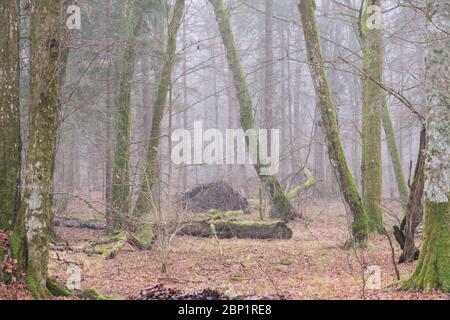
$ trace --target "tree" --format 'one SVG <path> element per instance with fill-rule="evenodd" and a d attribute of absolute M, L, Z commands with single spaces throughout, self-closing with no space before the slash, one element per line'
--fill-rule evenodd
<path fill-rule="evenodd" d="M 58 118 L 58 108 L 60 104 L 59 87 L 60 33 L 61 1 L 40 0 L 32 2 L 31 15 L 30 82 L 31 102 L 29 113 L 29 138 L 23 199 L 20 204 L 20 210 L 17 231 L 13 239 L 13 251 L 21 257 L 26 256 L 26 265 L 27 283 L 34 297 L 41 298 L 48 296 L 49 292 L 47 288 L 48 275 L 47 271 L 48 259 L 48 249 L 51 215 L 51 198 L 53 183 L 53 172 L 56 149 Z"/>
<path fill-rule="evenodd" d="M 298 7 L 301 17 L 306 45 L 308 60 L 311 76 L 314 86 L 321 116 L 322 127 L 326 138 L 330 161 L 336 175 L 347 211 L 352 218 L 350 243 L 351 242 L 360 246 L 365 246 L 367 241 L 368 223 L 362 202 L 346 160 L 340 136 L 336 113 L 333 105 L 327 77 L 324 66 L 315 15 L 315 7 L 314 0 L 301 0 Z"/>
<path fill-rule="evenodd" d="M 116 119 L 116 132 L 117 136 L 114 154 L 114 160 L 112 176 L 112 185 L 111 190 L 112 206 L 111 211 L 113 216 L 112 223 L 114 229 L 121 229 L 123 221 L 122 214 L 128 215 L 130 210 L 131 196 L 131 191 L 129 177 L 129 172 L 131 116 L 131 93 L 133 82 L 133 78 L 136 61 L 136 46 L 137 38 L 141 28 L 143 17 L 143 4 L 142 0 L 136 0 L 131 3 L 126 12 L 127 19 L 125 35 L 125 44 L 121 55 L 119 77 L 118 81 L 119 85 L 116 103 L 116 108 L 117 112 Z"/>
<path fill-rule="evenodd" d="M 264 99 L 263 122 L 263 127 L 268 130 L 274 126 L 273 107 L 273 102 L 275 94 L 274 81 L 274 70 L 273 63 L 274 65 L 273 48 L 273 0 L 265 0 L 265 22 L 264 45 Z M 270 131 L 268 131 L 268 152 L 271 152 L 270 137 Z"/>
<path fill-rule="evenodd" d="M 382 115 L 383 127 L 385 132 L 388 149 L 393 168 L 399 194 L 402 205 L 405 206 L 408 201 L 409 192 L 407 184 L 403 170 L 402 163 L 396 140 L 394 129 L 391 116 L 389 110 L 387 103 L 384 103 L 383 110 L 383 117 Z"/>
<path fill-rule="evenodd" d="M 3 31 L 0 36 L 0 90 L 1 94 L 0 101 L 0 229 L 11 230 L 14 226 L 19 206 L 19 195 L 21 160 L 21 152 L 22 144 L 20 135 L 19 98 L 19 81 L 20 77 L 19 54 L 19 4 L 17 0 L 9 0 L 0 2 L 0 28 Z"/>
<path fill-rule="evenodd" d="M 244 131 L 246 131 L 254 128 L 253 111 L 253 106 L 251 97 L 240 60 L 237 51 L 233 33 L 231 27 L 227 10 L 222 0 L 209 0 L 214 9 L 216 19 L 225 48 L 228 64 L 233 76 L 234 87 L 237 93 L 237 97 L 240 107 L 240 115 L 241 125 Z M 262 183 L 270 197 L 272 202 L 272 216 L 281 218 L 287 220 L 294 214 L 294 210 L 275 175 L 261 175 L 261 164 L 259 161 L 254 167 Z"/>
<path fill-rule="evenodd" d="M 157 169 L 159 149 L 162 132 L 162 122 L 166 107 L 168 93 L 172 84 L 171 81 L 172 67 L 175 59 L 177 34 L 180 26 L 184 10 L 185 0 L 177 0 L 174 7 L 173 17 L 169 26 L 168 40 L 164 60 L 164 65 L 160 79 L 158 90 L 154 105 L 153 117 L 148 149 L 147 162 L 145 169 L 143 180 L 141 184 L 137 201 L 134 213 L 135 217 L 143 213 L 148 213 L 151 207 L 151 200 L 149 196 L 153 186 L 156 182 L 158 177 L 157 173 Z"/>
<path fill-rule="evenodd" d="M 430 0 L 429 4 L 430 22 L 428 28 L 428 52 L 426 56 L 426 96 L 428 112 L 427 123 L 427 141 L 425 171 L 425 218 L 424 241 L 417 266 L 413 274 L 404 284 L 405 289 L 419 289 L 428 292 L 439 288 L 445 292 L 450 292 L 450 210 L 449 202 L 450 194 L 450 159 L 449 155 L 450 139 L 450 97 L 448 89 L 450 84 L 448 80 L 450 40 L 448 36 L 450 16 L 450 0 Z"/>
<path fill-rule="evenodd" d="M 381 128 L 383 107 L 385 99 L 383 89 L 376 83 L 382 81 L 383 69 L 383 52 L 381 27 L 370 25 L 371 13 L 370 8 L 374 6 L 381 8 L 381 0 L 366 0 L 363 10 L 360 28 L 362 44 L 363 58 L 363 68 L 367 74 L 363 76 L 362 136 L 362 162 L 361 166 L 362 174 L 362 194 L 364 207 L 369 220 L 369 231 L 373 232 L 382 233 L 384 228 L 381 203 L 382 193 L 382 167 L 381 144 Z"/>

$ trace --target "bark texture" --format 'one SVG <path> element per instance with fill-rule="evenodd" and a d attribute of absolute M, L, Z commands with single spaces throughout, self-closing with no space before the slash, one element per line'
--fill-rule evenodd
<path fill-rule="evenodd" d="M 428 111 L 427 124 L 427 144 L 425 170 L 425 218 L 424 241 L 418 263 L 412 277 L 403 284 L 406 289 L 417 289 L 429 292 L 435 289 L 440 289 L 446 292 L 450 292 L 450 208 L 449 204 L 450 192 L 450 157 L 449 153 L 450 143 L 450 97 L 448 89 L 450 85 L 448 76 L 450 58 L 449 54 L 450 42 L 448 35 L 450 28 L 450 0 L 431 0 L 428 7 L 431 19 L 428 28 L 428 45 L 426 57 L 426 94 Z"/>
<path fill-rule="evenodd" d="M 133 82 L 133 78 L 136 61 L 136 44 L 138 35 L 140 31 L 143 17 L 143 9 L 141 0 L 132 1 L 126 13 L 128 19 L 125 34 L 125 42 L 119 66 L 119 85 L 116 103 L 116 108 L 117 112 L 116 119 L 116 132 L 117 136 L 114 154 L 114 162 L 112 170 L 112 184 L 111 188 L 112 204 L 112 223 L 113 229 L 118 230 L 122 228 L 124 219 L 123 216 L 127 216 L 130 210 L 131 196 L 131 191 L 129 177 L 130 142 L 131 136 L 131 94 Z"/>
<path fill-rule="evenodd" d="M 361 166 L 362 178 L 362 195 L 364 207 L 369 220 L 369 231 L 379 233 L 383 233 L 384 227 L 381 203 L 382 193 L 382 168 L 381 139 L 381 130 L 383 106 L 385 99 L 383 89 L 377 84 L 382 82 L 383 66 L 382 29 L 376 28 L 369 28 L 370 6 L 376 6 L 381 7 L 381 0 L 366 0 L 361 23 L 361 34 L 363 57 L 363 68 L 367 74 L 363 79 L 362 133 L 362 162 Z"/>
<path fill-rule="evenodd" d="M 36 298 L 43 298 L 49 295 L 46 285 L 47 283 L 48 247 L 50 231 L 51 211 L 51 199 L 53 184 L 53 172 L 56 149 L 57 133 L 58 108 L 60 104 L 59 87 L 60 33 L 61 1 L 40 0 L 31 2 L 31 54 L 30 81 L 31 97 L 28 152 L 26 163 L 26 174 L 23 199 L 20 206 L 18 231 L 12 240 L 13 251 L 22 253 L 26 252 L 27 261 L 26 272 L 29 289 Z M 23 232 L 25 232 L 26 240 L 26 251 L 23 246 Z"/>
<path fill-rule="evenodd" d="M 368 224 L 367 218 L 358 192 L 344 153 L 337 121 L 337 116 L 332 101 L 327 77 L 324 66 L 315 16 L 315 6 L 313 0 L 301 0 L 299 6 L 299 10 L 301 17 L 306 44 L 309 66 L 311 75 L 319 105 L 323 129 L 326 139 L 330 161 L 338 181 L 345 205 L 351 219 L 351 237 L 350 241 L 360 246 L 365 246 L 367 242 Z"/>
<path fill-rule="evenodd" d="M 0 99 L 0 229 L 12 230 L 18 211 L 20 189 L 21 147 L 19 106 L 19 80 L 20 76 L 19 59 L 19 4 L 17 0 L 5 0 L 0 3 L 0 30 L 2 30 L 0 37 L 0 90 L 1 94 Z"/>

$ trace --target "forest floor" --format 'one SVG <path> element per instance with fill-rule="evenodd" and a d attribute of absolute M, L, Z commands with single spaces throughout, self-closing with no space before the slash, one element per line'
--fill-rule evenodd
<path fill-rule="evenodd" d="M 80 264 L 82 280 L 81 288 L 94 288 L 102 294 L 115 299 L 126 299 L 153 285 L 162 284 L 170 288 L 185 290 L 199 290 L 207 288 L 254 296 L 265 296 L 282 295 L 291 299 L 413 299 L 450 299 L 449 295 L 440 293 L 428 294 L 400 291 L 386 287 L 396 279 L 389 242 L 385 236 L 370 236 L 368 249 L 344 250 L 343 245 L 347 238 L 346 220 L 343 206 L 337 202 L 312 202 L 300 208 L 306 217 L 305 221 L 296 221 L 289 224 L 293 231 L 293 238 L 287 241 L 235 239 L 219 241 L 224 255 L 220 254 L 218 244 L 211 239 L 180 236 L 174 237 L 169 258 L 169 275 L 162 275 L 158 246 L 149 251 L 138 251 L 127 244 L 114 259 L 106 260 L 98 256 L 89 257 L 81 253 L 75 253 L 57 257 L 53 256 L 49 267 L 50 273 L 64 284 L 68 276 L 67 261 L 75 261 Z M 71 244 L 80 239 L 95 238 L 103 235 L 102 231 L 85 230 L 70 228 L 57 228 L 57 233 L 63 241 Z M 363 266 L 380 266 L 383 289 L 379 290 L 363 289 Z M 402 278 L 406 278 L 414 270 L 414 264 L 403 264 L 398 267 Z M 397 260 L 400 252 L 398 246 L 394 243 Z M 2 288 L 0 288 L 0 300 L 2 297 Z"/>

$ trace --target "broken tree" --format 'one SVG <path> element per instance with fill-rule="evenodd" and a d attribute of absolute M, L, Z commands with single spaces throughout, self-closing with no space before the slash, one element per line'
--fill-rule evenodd
<path fill-rule="evenodd" d="M 240 108 L 240 118 L 242 129 L 246 131 L 254 128 L 253 109 L 253 105 L 250 92 L 245 78 L 244 71 L 237 52 L 236 45 L 227 10 L 222 0 L 209 0 L 214 10 L 215 16 L 225 49 L 228 64 L 233 76 L 234 87 L 235 87 Z M 254 167 L 263 185 L 270 197 L 272 204 L 272 210 L 271 214 L 273 218 L 280 218 L 284 220 L 288 220 L 295 215 L 294 209 L 288 199 L 275 174 L 265 175 L 261 174 L 262 166 L 261 161 L 257 161 Z"/>
<path fill-rule="evenodd" d="M 315 7 L 314 0 L 301 0 L 298 8 L 300 12 L 306 44 L 309 68 L 316 93 L 316 98 L 320 101 L 319 106 L 323 128 L 326 138 L 329 157 L 336 176 L 338 181 L 347 212 L 352 219 L 351 228 L 351 237 L 350 241 L 360 246 L 365 246 L 367 241 L 368 227 L 367 217 L 364 210 L 360 196 L 346 160 L 341 140 L 337 118 L 330 92 L 327 75 L 324 66 L 315 15 Z"/>

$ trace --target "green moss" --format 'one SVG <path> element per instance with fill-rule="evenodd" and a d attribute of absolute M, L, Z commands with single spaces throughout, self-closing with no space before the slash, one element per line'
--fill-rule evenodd
<path fill-rule="evenodd" d="M 210 220 L 211 221 L 228 220 L 237 217 L 242 216 L 245 214 L 244 211 L 240 210 L 241 211 L 232 211 L 218 212 L 215 210 L 211 210 L 210 212 L 209 210 Z"/>
<path fill-rule="evenodd" d="M 226 221 L 228 222 L 223 222 L 230 225 L 232 225 L 244 227 L 260 227 L 275 226 L 279 223 L 283 223 L 280 221 Z"/>
<path fill-rule="evenodd" d="M 152 223 L 147 223 L 141 228 L 138 240 L 144 243 L 148 243 L 154 240 L 153 225 Z"/>
<path fill-rule="evenodd" d="M 84 290 L 77 294 L 77 296 L 84 298 L 88 298 L 92 300 L 109 300 L 110 298 L 102 295 L 95 290 L 93 289 L 84 289 Z"/>
<path fill-rule="evenodd" d="M 60 284 L 56 281 L 51 279 L 47 279 L 47 288 L 50 292 L 52 295 L 57 296 L 66 296 L 64 297 L 74 296 L 74 293 L 70 291 L 67 287 L 61 284 Z"/>
<path fill-rule="evenodd" d="M 402 284 L 403 289 L 410 290 L 421 290 L 427 292 L 431 292 L 436 289 L 440 289 L 444 292 L 450 292 L 450 209 L 449 202 L 443 203 L 438 203 L 427 201 L 426 208 L 424 238 L 424 242 L 421 248 L 420 256 L 415 270 L 411 277 Z"/>

